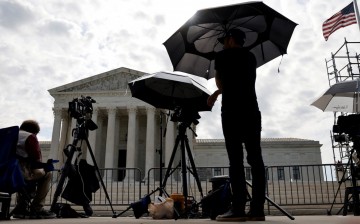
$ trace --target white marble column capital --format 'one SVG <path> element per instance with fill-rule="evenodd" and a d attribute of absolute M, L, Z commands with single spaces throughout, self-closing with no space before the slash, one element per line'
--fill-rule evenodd
<path fill-rule="evenodd" d="M 148 113 L 155 113 L 157 110 L 157 108 L 153 107 L 146 107 L 147 114 Z"/>
<path fill-rule="evenodd" d="M 112 114 L 110 115 L 116 114 L 117 110 L 117 108 L 115 107 L 109 107 L 111 108 L 107 108 L 108 114 Z"/>
<path fill-rule="evenodd" d="M 61 117 L 62 116 L 62 112 L 63 112 L 62 108 L 52 108 L 54 116 L 60 116 Z"/>
<path fill-rule="evenodd" d="M 127 105 L 127 109 L 129 114 L 132 113 L 136 113 L 137 111 L 137 107 L 133 105 L 129 105 L 128 107 Z"/>

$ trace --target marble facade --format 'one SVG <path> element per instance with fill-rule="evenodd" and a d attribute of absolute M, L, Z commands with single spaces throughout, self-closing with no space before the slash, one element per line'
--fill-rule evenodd
<path fill-rule="evenodd" d="M 93 109 L 91 119 L 99 127 L 94 130 L 90 130 L 88 134 L 89 149 L 85 141 L 77 141 L 77 147 L 81 148 L 81 156 L 91 164 L 93 163 L 90 150 L 93 154 L 98 166 L 102 168 L 140 168 L 144 173 L 151 168 L 159 166 L 159 152 L 161 148 L 165 167 L 169 161 L 174 149 L 174 145 L 177 134 L 177 123 L 166 120 L 167 111 L 160 110 L 136 98 L 131 97 L 131 93 L 127 83 L 147 73 L 122 67 L 48 90 L 50 94 L 54 99 L 54 122 L 51 143 L 49 153 L 49 158 L 60 159 L 59 168 L 66 159 L 63 150 L 73 144 L 75 139 L 80 139 L 73 136 L 73 130 L 79 127 L 79 119 L 69 116 L 69 103 L 78 98 L 89 96 L 96 101 L 92 105 Z M 300 161 L 305 164 L 321 164 L 321 156 L 320 149 L 321 145 L 318 141 L 298 139 L 288 139 L 284 138 L 279 141 L 275 139 L 263 139 L 262 143 L 263 147 L 264 160 L 267 165 L 273 164 L 280 165 Z M 200 166 L 227 166 L 227 157 L 223 140 L 200 140 L 195 138 L 191 130 L 188 130 L 186 134 L 189 140 L 189 144 L 196 164 Z M 166 128 L 166 136 L 162 138 L 161 132 Z M 282 160 L 278 161 L 278 158 L 287 158 Z"/>

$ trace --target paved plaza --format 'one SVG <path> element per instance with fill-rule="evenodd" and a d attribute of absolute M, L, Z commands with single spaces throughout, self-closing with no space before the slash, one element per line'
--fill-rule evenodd
<path fill-rule="evenodd" d="M 214 220 L 206 219 L 169 219 L 155 220 L 149 217 L 142 217 L 138 219 L 134 217 L 120 217 L 116 218 L 108 217 L 91 217 L 89 218 L 69 218 L 47 219 L 37 220 L 21 219 L 1 220 L 0 223 L 3 224 L 13 223 L 16 224 L 43 224 L 47 223 L 58 224 L 70 224 L 84 223 L 88 224 L 92 223 L 101 224 L 101 223 L 108 224 L 142 224 L 151 223 L 155 224 L 160 223 L 188 224 L 197 223 L 210 223 L 214 224 L 219 223 L 239 223 L 237 222 L 219 222 Z M 285 216 L 266 216 L 266 221 L 264 222 L 258 221 L 260 222 L 255 221 L 247 222 L 255 224 L 257 223 L 268 224 L 272 223 L 281 224 L 356 224 L 360 223 L 360 216 L 355 216 L 351 215 L 345 216 L 334 216 L 294 216 L 294 221 Z"/>

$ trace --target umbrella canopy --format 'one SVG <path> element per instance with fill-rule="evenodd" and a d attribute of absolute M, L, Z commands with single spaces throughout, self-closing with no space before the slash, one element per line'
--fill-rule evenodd
<path fill-rule="evenodd" d="M 233 29 L 239 29 L 245 32 L 246 36 L 246 40 L 244 47 L 248 48 L 256 57 L 258 67 L 281 55 L 286 54 L 288 45 L 293 32 L 297 24 L 292 21 L 260 1 L 249 2 L 219 7 L 203 9 L 198 11 L 167 40 L 163 43 L 166 48 L 175 71 L 180 71 L 192 74 L 209 79 L 214 77 L 214 62 L 215 54 L 223 49 L 223 45 L 219 43 L 218 38 L 223 37 L 228 30 Z"/>
<path fill-rule="evenodd" d="M 132 96 L 152 105 L 157 108 L 173 110 L 177 107 L 185 108 L 188 110 L 197 111 L 209 111 L 212 109 L 207 104 L 207 100 L 210 94 L 211 94 L 209 90 L 201 84 L 201 79 L 206 82 L 206 79 L 192 76 L 193 75 L 173 72 L 164 72 L 162 71 L 151 74 L 145 75 L 128 83 L 132 94 Z"/>
<path fill-rule="evenodd" d="M 323 111 L 342 112 L 356 113 L 360 112 L 360 104 L 359 100 L 360 88 L 360 79 L 356 79 L 352 80 L 340 82 L 333 85 L 321 96 L 310 105 L 317 107 Z"/>

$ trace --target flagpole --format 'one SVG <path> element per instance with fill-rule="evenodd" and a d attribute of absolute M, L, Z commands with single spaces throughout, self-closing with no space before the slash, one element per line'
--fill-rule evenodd
<path fill-rule="evenodd" d="M 355 8 L 355 14 L 357 19 L 357 23 L 359 27 L 359 31 L 360 29 L 360 16 L 359 12 L 358 3 L 360 0 L 353 0 L 354 10 Z"/>

